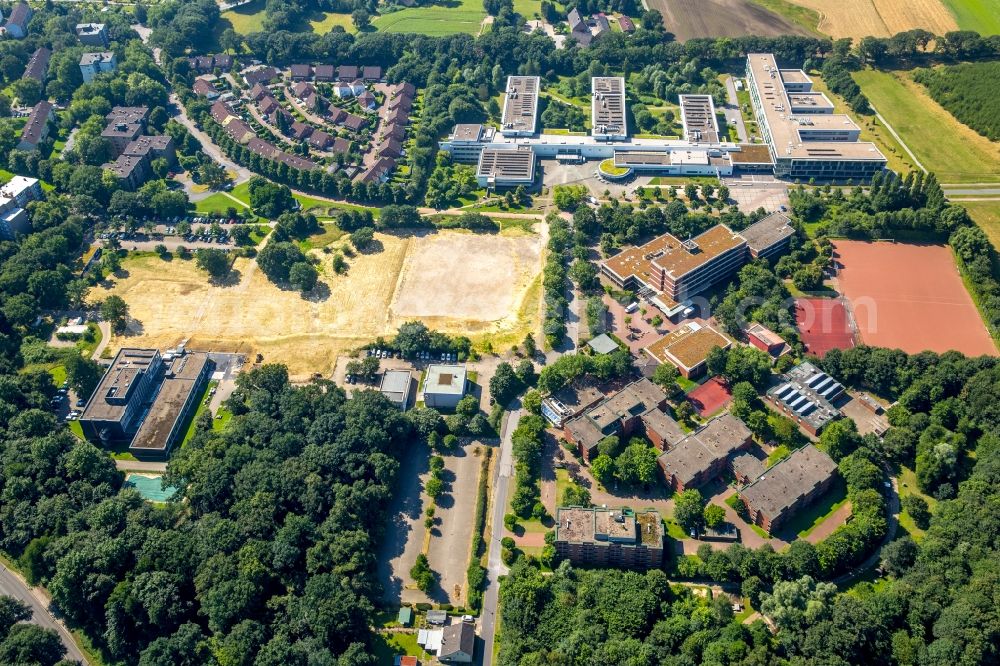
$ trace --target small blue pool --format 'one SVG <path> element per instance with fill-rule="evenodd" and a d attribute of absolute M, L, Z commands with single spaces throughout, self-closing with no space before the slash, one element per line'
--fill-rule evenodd
<path fill-rule="evenodd" d="M 166 502 L 177 492 L 177 488 L 170 486 L 162 487 L 162 475 L 158 475 L 138 473 L 128 473 L 125 479 L 125 484 L 136 489 L 136 490 L 144 499 L 155 502 Z"/>

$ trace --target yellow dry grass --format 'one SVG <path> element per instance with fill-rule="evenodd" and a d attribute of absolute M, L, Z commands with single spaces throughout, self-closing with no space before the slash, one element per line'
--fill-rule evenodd
<path fill-rule="evenodd" d="M 127 336 L 115 336 L 110 347 L 139 346 L 166 349 L 186 340 L 188 348 L 264 355 L 265 362 L 283 362 L 297 379 L 316 372 L 329 373 L 341 353 L 382 335 L 391 335 L 405 320 L 420 319 L 439 330 L 482 340 L 519 340 L 539 327 L 543 235 L 479 235 L 449 231 L 406 235 L 376 235 L 383 248 L 379 252 L 350 258 L 347 275 L 336 275 L 331 268 L 332 256 L 315 249 L 322 271 L 317 295 L 303 296 L 293 290 L 284 290 L 270 283 L 250 258 L 235 261 L 236 278 L 230 286 L 212 285 L 192 261 L 164 261 L 154 256 L 133 257 L 123 262 L 127 275 L 91 292 L 91 300 L 99 300 L 114 292 L 126 300 L 136 324 Z"/>
<path fill-rule="evenodd" d="M 828 0 L 789 0 L 794 3 L 816 11 L 822 16 L 817 29 L 835 38 L 850 37 L 858 40 L 866 36 L 890 36 L 896 33 L 916 28 L 922 28 L 939 35 L 958 29 L 955 18 L 940 0 L 841 0 L 835 3 Z"/>

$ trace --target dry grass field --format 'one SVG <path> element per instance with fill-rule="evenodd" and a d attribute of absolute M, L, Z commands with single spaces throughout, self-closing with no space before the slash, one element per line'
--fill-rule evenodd
<path fill-rule="evenodd" d="M 817 29 L 835 38 L 850 37 L 857 39 L 867 36 L 890 36 L 896 33 L 916 28 L 922 28 L 939 35 L 959 28 L 954 16 L 941 0 L 841 0 L 835 3 L 828 0 L 789 0 L 793 3 L 814 10 L 822 16 Z"/>
<path fill-rule="evenodd" d="M 129 335 L 114 338 L 110 347 L 145 346 L 165 349 L 186 341 L 189 348 L 262 354 L 266 362 L 284 362 L 295 377 L 331 371 L 339 354 L 376 337 L 393 333 L 401 322 L 418 317 L 441 331 L 469 335 L 476 343 L 509 346 L 540 326 L 540 276 L 544 235 L 518 232 L 512 235 L 478 235 L 452 231 L 403 235 L 377 235 L 382 251 L 348 259 L 350 267 L 346 275 L 336 275 L 331 268 L 332 256 L 313 249 L 320 261 L 321 281 L 314 294 L 306 296 L 272 285 L 250 259 L 237 259 L 232 284 L 214 286 L 192 261 L 164 261 L 154 256 L 135 257 L 124 261 L 125 274 L 110 285 L 90 292 L 93 301 L 115 292 L 126 300 L 135 323 Z"/>

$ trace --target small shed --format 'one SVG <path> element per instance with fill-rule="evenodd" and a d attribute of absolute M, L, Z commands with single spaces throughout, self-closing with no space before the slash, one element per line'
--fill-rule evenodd
<path fill-rule="evenodd" d="M 413 612 L 411 608 L 405 606 L 400 608 L 397 618 L 398 623 L 402 626 L 407 627 L 411 626 L 413 621 Z"/>
<path fill-rule="evenodd" d="M 431 610 L 426 612 L 426 619 L 430 624 L 441 625 L 445 624 L 447 621 L 447 612 L 442 610 Z"/>
<path fill-rule="evenodd" d="M 607 334 L 602 334 L 590 340 L 587 344 L 594 352 L 594 353 L 603 355 L 611 353 L 615 351 L 619 348 L 617 343 Z"/>

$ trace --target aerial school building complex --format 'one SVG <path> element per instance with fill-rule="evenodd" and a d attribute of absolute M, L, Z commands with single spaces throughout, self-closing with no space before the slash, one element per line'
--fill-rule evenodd
<path fill-rule="evenodd" d="M 539 131 L 538 112 L 540 77 L 509 76 L 499 130 L 481 125 L 458 125 L 439 146 L 457 161 L 476 163 L 479 185 L 500 188 L 534 183 L 536 159 L 571 161 L 612 159 L 625 178 L 630 174 L 727 176 L 740 173 L 771 172 L 780 177 L 866 180 L 886 165 L 886 159 L 872 143 L 858 142 L 860 129 L 847 115 L 835 114 L 833 104 L 822 93 L 812 91 L 812 82 L 802 70 L 779 70 L 771 54 L 749 54 L 747 61 L 748 86 L 764 144 L 733 143 L 720 133 L 713 100 L 708 94 L 679 95 L 683 138 L 638 138 L 630 136 L 625 81 L 622 77 L 593 77 L 591 84 L 591 130 L 589 135 L 546 134 Z"/>

